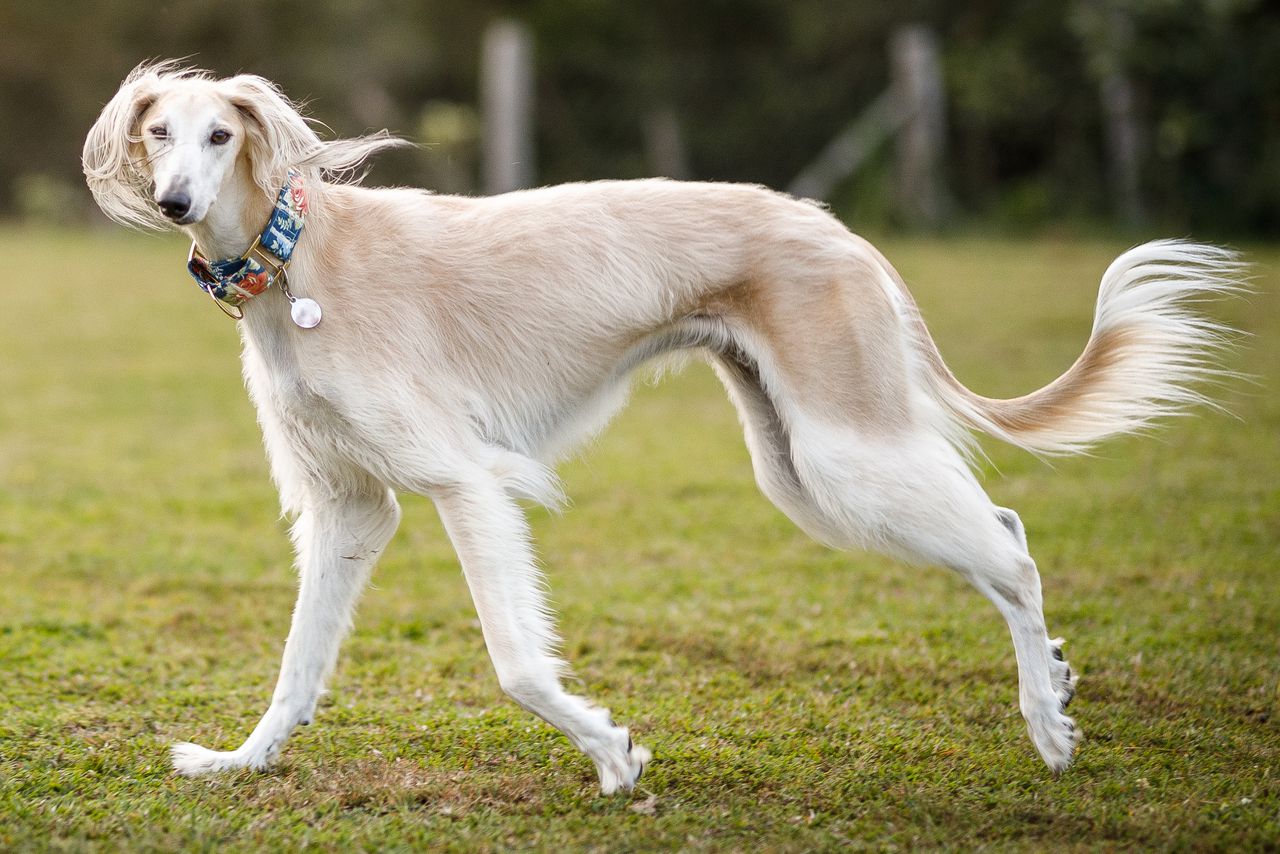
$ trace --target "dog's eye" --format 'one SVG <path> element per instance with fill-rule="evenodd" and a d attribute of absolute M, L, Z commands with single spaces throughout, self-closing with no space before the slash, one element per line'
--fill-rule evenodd
<path fill-rule="evenodd" d="M 210 142 L 216 145 L 223 145 L 231 138 L 231 134 L 225 130 L 220 129 L 213 132 L 210 137 Z"/>
<path fill-rule="evenodd" d="M 166 139 L 168 135 L 167 128 L 162 125 L 156 125 L 148 129 L 151 136 L 156 139 Z"/>

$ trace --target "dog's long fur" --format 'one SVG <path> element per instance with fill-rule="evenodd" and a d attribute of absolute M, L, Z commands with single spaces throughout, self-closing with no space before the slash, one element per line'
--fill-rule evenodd
<path fill-rule="evenodd" d="M 753 186 L 651 180 L 566 185 L 487 198 L 446 197 L 408 189 L 367 189 L 335 179 L 397 140 L 384 136 L 324 142 L 271 83 L 249 75 L 222 80 L 164 63 L 134 70 L 91 130 L 83 151 L 87 181 L 104 212 L 129 226 L 165 227 L 156 202 L 179 190 L 191 196 L 191 215 L 178 223 L 210 258 L 240 255 L 261 228 L 288 166 L 303 170 L 312 207 L 288 275 L 292 291 L 320 302 L 326 319 L 313 331 L 295 328 L 278 287 L 247 303 L 241 324 L 244 370 L 286 513 L 293 515 L 301 588 L 274 698 L 258 726 L 240 748 L 223 754 L 185 743 L 172 751 L 176 769 L 188 775 L 270 763 L 296 724 L 310 721 L 361 589 L 400 517 L 393 489 L 433 497 L 461 560 L 500 684 L 517 702 L 557 727 L 595 762 L 603 791 L 631 789 L 650 755 L 603 711 L 563 691 L 554 630 L 518 497 L 556 504 L 561 496 L 549 463 L 601 428 L 624 401 L 632 369 L 665 352 L 698 349 L 711 360 L 739 411 L 760 488 L 812 536 L 837 547 L 864 547 L 953 568 L 993 601 L 1010 625 L 1019 668 L 1020 704 L 1035 745 L 1053 771 L 1069 765 L 1079 735 L 1064 711 L 1076 681 L 1045 629 L 1039 578 L 1016 513 L 990 503 L 962 454 L 971 428 L 1043 454 L 1075 452 L 1202 399 L 1187 383 L 1210 375 L 1226 330 L 1193 311 L 1190 302 L 1235 288 L 1239 269 L 1229 252 L 1171 240 L 1149 243 L 1121 255 L 1104 274 L 1093 331 L 1080 358 L 1062 377 L 1023 398 L 993 401 L 970 392 L 948 371 L 901 279 L 881 254 L 819 207 Z M 232 134 L 225 146 L 208 142 L 215 125 Z"/>

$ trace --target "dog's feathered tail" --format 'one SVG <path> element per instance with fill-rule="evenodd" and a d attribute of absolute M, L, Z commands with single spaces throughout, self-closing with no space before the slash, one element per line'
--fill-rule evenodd
<path fill-rule="evenodd" d="M 1008 400 L 983 397 L 963 386 L 945 364 L 913 301 L 907 296 L 917 350 L 923 358 L 929 393 L 954 421 L 1040 455 L 1060 455 L 1083 452 L 1108 437 L 1145 430 L 1158 418 L 1183 412 L 1190 405 L 1210 402 L 1197 388 L 1203 381 L 1230 377 L 1217 358 L 1237 335 L 1232 329 L 1198 312 L 1195 305 L 1222 294 L 1243 291 L 1243 264 L 1228 249 L 1164 239 L 1137 246 L 1117 258 L 1103 275 L 1091 334 L 1081 355 L 1067 371 L 1040 390 Z"/>

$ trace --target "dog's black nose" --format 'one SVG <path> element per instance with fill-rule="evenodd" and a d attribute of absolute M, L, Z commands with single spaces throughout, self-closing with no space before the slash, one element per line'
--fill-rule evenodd
<path fill-rule="evenodd" d="M 185 216 L 190 210 L 192 200 L 186 192 L 174 192 L 158 200 L 158 205 L 164 215 L 173 220 L 178 220 Z"/>

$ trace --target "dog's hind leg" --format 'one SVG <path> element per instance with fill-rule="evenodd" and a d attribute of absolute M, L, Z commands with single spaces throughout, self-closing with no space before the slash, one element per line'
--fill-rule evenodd
<path fill-rule="evenodd" d="M 956 542 L 943 548 L 952 556 L 946 562 L 995 604 L 1010 628 L 1018 664 L 1020 707 L 1035 746 L 1050 769 L 1060 773 L 1071 763 L 1080 734 L 1072 720 L 1063 713 L 1074 695 L 1076 679 L 1061 655 L 1062 639 L 1050 640 L 1046 632 L 1040 578 L 1034 561 L 1027 552 L 1021 524 L 1014 512 L 985 503 L 972 509 L 981 517 L 994 518 L 998 531 L 983 519 L 971 519 L 964 546 Z M 960 535 L 957 525 L 948 534 Z M 1009 544 L 999 541 L 1002 534 Z"/>
<path fill-rule="evenodd" d="M 911 560 L 939 564 L 955 570 L 995 604 L 1010 629 L 1018 665 L 1020 707 L 1038 752 L 1055 773 L 1071 764 L 1079 733 L 1064 711 L 1074 692 L 1075 680 L 1060 653 L 1062 640 L 1050 641 L 1046 631 L 1039 574 L 1026 546 L 1025 533 L 1015 512 L 993 506 L 959 454 L 942 438 L 931 435 L 873 440 L 847 429 L 804 424 L 792 431 L 792 463 L 810 501 L 809 513 L 826 517 L 826 531 L 845 531 L 845 541 L 836 545 L 868 547 Z"/>
<path fill-rule="evenodd" d="M 891 315 L 879 326 L 883 340 L 871 347 L 851 328 L 841 333 L 839 325 L 801 298 L 771 307 L 773 311 L 809 312 L 797 322 L 764 324 L 773 331 L 767 337 L 736 327 L 713 353 L 713 364 L 729 391 L 742 420 L 758 484 L 767 497 L 812 537 L 837 548 L 868 548 L 915 561 L 940 564 L 955 569 L 996 605 L 1012 633 L 1019 668 L 1020 705 L 1037 748 L 1050 768 L 1059 772 L 1070 763 L 1078 736 L 1071 720 L 1061 713 L 1074 690 L 1074 680 L 1060 654 L 1061 641 L 1049 641 L 1045 630 L 1039 577 L 1015 513 L 994 507 L 955 448 L 915 416 L 901 391 L 907 384 L 908 371 L 892 354 L 897 351 Z M 882 384 L 831 367 L 860 363 Z M 878 306 L 870 300 L 859 306 L 864 313 Z M 818 355 L 806 360 L 794 358 L 811 350 Z M 777 356 L 783 351 L 792 357 L 786 363 Z"/>
<path fill-rule="evenodd" d="M 603 794 L 632 789 L 650 756 L 649 751 L 633 743 L 626 728 L 615 726 L 608 712 L 564 691 L 560 681 L 565 664 L 555 654 L 557 636 L 543 593 L 543 580 L 537 567 L 524 514 L 498 477 L 486 471 L 472 473 L 464 481 L 430 490 L 449 536 L 457 552 L 479 616 L 484 638 L 502 690 L 520 705 L 560 730 L 595 763 Z"/>
<path fill-rule="evenodd" d="M 838 545 L 847 538 L 843 532 L 833 527 L 827 517 L 816 507 L 810 494 L 797 473 L 792 457 L 790 434 L 772 399 L 762 385 L 758 365 L 746 352 L 727 349 L 712 354 L 712 366 L 725 387 L 738 413 L 752 462 L 756 482 L 762 493 L 804 531 L 821 542 Z"/>
<path fill-rule="evenodd" d="M 175 745 L 172 750 L 173 764 L 180 773 L 191 776 L 238 768 L 263 768 L 272 762 L 296 725 L 310 723 L 326 679 L 336 663 L 340 642 L 349 630 L 356 601 L 366 585 L 374 562 L 391 538 L 399 522 L 399 508 L 393 494 L 381 485 L 369 483 L 366 491 L 341 498 L 309 499 L 293 528 L 300 575 L 299 594 L 283 656 L 279 677 L 269 708 L 247 740 L 235 751 L 216 752 L 188 743 Z"/>

